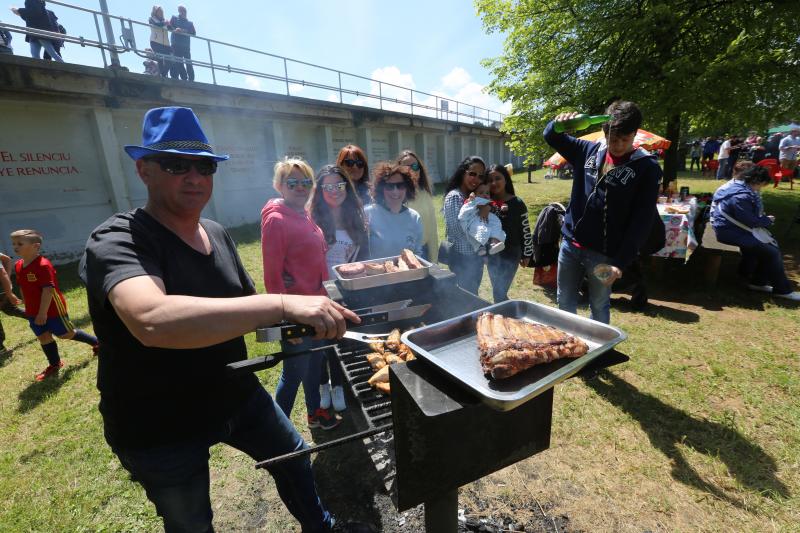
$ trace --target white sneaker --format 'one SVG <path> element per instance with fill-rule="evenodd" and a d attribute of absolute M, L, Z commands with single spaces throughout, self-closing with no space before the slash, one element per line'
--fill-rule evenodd
<path fill-rule="evenodd" d="M 329 409 L 331 406 L 331 390 L 330 385 L 326 383 L 320 386 L 320 407 L 323 409 Z"/>
<path fill-rule="evenodd" d="M 490 247 L 489 254 L 493 255 L 498 253 L 505 249 L 505 245 L 503 241 L 499 241 Z"/>
<path fill-rule="evenodd" d="M 750 290 L 762 292 L 770 293 L 773 291 L 773 287 L 769 285 L 762 285 L 748 284 L 747 286 Z"/>
<path fill-rule="evenodd" d="M 800 292 L 796 291 L 794 291 L 794 292 L 782 294 L 777 294 L 773 293 L 773 296 L 781 298 L 790 300 L 791 301 L 800 302 Z"/>
<path fill-rule="evenodd" d="M 340 412 L 345 411 L 347 408 L 344 393 L 342 386 L 336 386 L 332 388 L 332 401 L 333 407 L 335 411 Z"/>

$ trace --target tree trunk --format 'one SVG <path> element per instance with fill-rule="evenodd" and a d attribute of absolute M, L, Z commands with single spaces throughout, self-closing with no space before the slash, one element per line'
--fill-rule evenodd
<path fill-rule="evenodd" d="M 678 155 L 680 144 L 680 135 L 681 115 L 677 112 L 669 117 L 666 128 L 666 138 L 672 142 L 665 154 L 664 167 L 664 172 L 663 189 L 666 190 L 669 183 L 677 178 L 678 162 Z"/>

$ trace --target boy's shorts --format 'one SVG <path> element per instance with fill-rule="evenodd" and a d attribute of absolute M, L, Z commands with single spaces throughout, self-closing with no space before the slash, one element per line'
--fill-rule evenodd
<path fill-rule="evenodd" d="M 68 315 L 61 317 L 48 318 L 45 324 L 41 325 L 35 324 L 35 317 L 28 317 L 30 327 L 37 337 L 48 331 L 57 336 L 66 334 L 75 329 L 69 319 Z"/>

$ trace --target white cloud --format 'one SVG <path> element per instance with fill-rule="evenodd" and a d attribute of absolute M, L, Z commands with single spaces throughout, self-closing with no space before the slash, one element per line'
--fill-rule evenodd
<path fill-rule="evenodd" d="M 449 73 L 442 77 L 442 86 L 447 89 L 457 89 L 471 82 L 471 76 L 466 70 L 461 67 L 454 67 Z"/>
<path fill-rule="evenodd" d="M 262 81 L 258 78 L 250 75 L 246 75 L 244 79 L 246 87 L 253 90 L 262 90 Z"/>

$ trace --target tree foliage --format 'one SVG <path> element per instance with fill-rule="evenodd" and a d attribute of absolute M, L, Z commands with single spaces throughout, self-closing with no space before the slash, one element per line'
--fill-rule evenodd
<path fill-rule="evenodd" d="M 484 61 L 494 75 L 488 89 L 513 107 L 504 124 L 513 152 L 528 155 L 546 152 L 541 133 L 547 121 L 560 111 L 575 110 L 600 114 L 609 102 L 620 97 L 638 102 L 645 116 L 645 128 L 673 140 L 672 156 L 680 141 L 680 131 L 695 134 L 737 132 L 752 128 L 763 129 L 770 123 L 800 116 L 800 25 L 800 0 L 592 0 L 476 0 L 477 9 L 488 32 L 501 32 L 506 36 L 503 56 Z"/>

